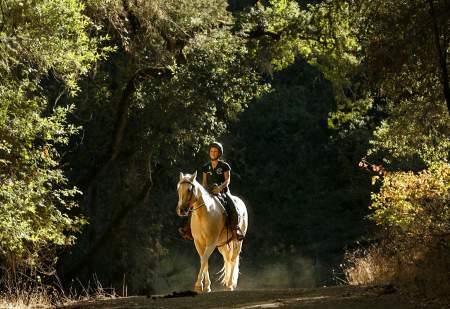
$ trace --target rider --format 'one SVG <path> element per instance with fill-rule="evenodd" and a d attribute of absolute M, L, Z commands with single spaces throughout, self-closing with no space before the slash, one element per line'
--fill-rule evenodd
<path fill-rule="evenodd" d="M 230 182 L 230 172 L 231 170 L 229 164 L 219 159 L 223 153 L 223 146 L 218 142 L 214 142 L 209 145 L 209 153 L 210 161 L 201 168 L 202 176 L 202 183 L 205 188 L 214 195 L 223 196 L 226 200 L 225 207 L 228 215 L 228 219 L 233 232 L 233 237 L 235 237 L 239 240 L 243 240 L 244 236 L 238 224 L 238 214 L 233 200 L 228 187 Z M 189 221 L 185 228 L 180 230 L 180 232 L 185 239 L 192 239 L 190 228 L 190 223 Z"/>

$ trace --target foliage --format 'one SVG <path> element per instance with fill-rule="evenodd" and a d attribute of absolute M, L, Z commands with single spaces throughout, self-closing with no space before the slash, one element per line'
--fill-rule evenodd
<path fill-rule="evenodd" d="M 397 102 L 389 101 L 385 109 L 390 116 L 381 122 L 374 132 L 374 136 L 371 142 L 371 146 L 368 150 L 368 156 L 375 156 L 380 153 L 384 153 L 383 160 L 386 164 L 399 165 L 399 161 L 403 161 L 403 168 L 427 165 L 448 159 L 450 144 L 448 137 L 450 134 L 450 118 L 443 101 L 433 102 L 426 94 Z M 435 88 L 426 90 L 435 94 L 438 90 Z M 422 164 L 416 163 L 414 161 L 424 162 Z"/>
<path fill-rule="evenodd" d="M 390 237 L 398 238 L 398 243 L 407 246 L 420 242 L 425 245 L 440 239 L 444 239 L 450 235 L 450 214 L 449 201 L 450 197 L 449 193 L 450 183 L 450 166 L 445 162 L 431 164 L 429 168 L 416 174 L 411 172 L 399 172 L 389 173 L 384 176 L 382 185 L 379 193 L 373 195 L 373 201 L 371 207 L 375 212 L 370 216 L 374 221 L 385 229 Z"/>
<path fill-rule="evenodd" d="M 384 175 L 381 186 L 380 191 L 372 196 L 372 206 L 373 212 L 370 217 L 383 231 L 381 241 L 367 248 L 360 248 L 356 251 L 347 253 L 345 272 L 347 280 L 352 284 L 383 284 L 392 283 L 416 290 L 431 297 L 448 295 L 448 277 L 449 259 L 448 244 L 450 240 L 450 211 L 449 206 L 450 168 L 447 162 L 432 163 L 429 168 L 418 173 L 408 172 L 382 172 Z"/>
<path fill-rule="evenodd" d="M 259 90 L 259 78 L 245 59 L 247 52 L 240 37 L 232 34 L 227 24 L 232 21 L 231 16 L 226 10 L 226 1 L 139 1 L 135 3 L 112 1 L 106 3 L 93 1 L 88 4 L 88 11 L 94 20 L 104 24 L 104 28 L 117 48 L 115 55 L 108 61 L 102 63 L 99 71 L 84 81 L 84 92 L 90 101 L 83 98 L 77 99 L 79 124 L 89 133 L 83 137 L 86 144 L 92 143 L 99 146 L 83 148 L 79 155 L 97 159 L 88 161 L 93 165 L 97 164 L 110 154 L 110 145 L 114 139 L 115 130 L 119 125 L 117 118 L 123 116 L 125 130 L 121 132 L 126 140 L 123 151 L 133 151 L 134 147 L 153 155 L 154 159 L 159 162 L 164 158 L 178 155 L 178 150 L 171 154 L 168 146 L 178 148 L 191 147 L 189 142 L 184 143 L 182 139 L 190 139 L 194 148 L 198 150 L 200 146 L 223 131 L 225 118 L 233 117 Z M 198 131 L 189 129 L 192 114 L 178 112 L 186 108 L 199 110 L 193 111 Z M 159 155 L 159 148 L 167 146 L 169 152 Z M 171 123 L 180 116 L 179 123 Z M 80 168 L 91 168 L 89 164 Z"/>
<path fill-rule="evenodd" d="M 76 81 L 77 77 L 87 73 L 93 61 L 99 57 L 96 47 L 97 39 L 89 38 L 87 30 L 92 26 L 89 20 L 82 14 L 83 6 L 79 1 L 39 1 L 29 0 L 27 1 L 2 1 L 2 11 L 0 17 L 2 26 L 0 30 L 2 58 L 1 66 L 3 78 L 6 74 L 15 74 L 19 78 L 28 78 L 37 80 L 50 71 L 65 82 L 71 91 L 77 90 Z"/>
<path fill-rule="evenodd" d="M 179 171 L 193 170 L 206 159 L 202 150 L 213 139 L 222 138 L 233 167 L 232 190 L 248 200 L 256 235 L 248 240 L 250 253 L 291 254 L 301 249 L 315 261 L 324 252 L 330 261 L 340 254 L 343 247 L 372 225 L 363 221 L 369 197 L 369 173 L 356 171 L 356 162 L 363 158 L 384 165 L 388 172 L 373 194 L 373 220 L 401 242 L 408 237 L 433 246 L 436 232 L 446 234 L 448 215 L 448 195 L 448 164 L 450 125 L 445 89 L 449 34 L 448 1 L 347 0 L 303 1 L 283 0 L 249 1 L 160 0 L 150 1 L 5 0 L 0 3 L 0 187 L 0 255 L 4 266 L 16 263 L 37 269 L 38 264 L 54 265 L 54 248 L 74 243 L 75 233 L 85 221 L 74 208 L 78 197 L 91 223 L 65 261 L 77 275 L 96 271 L 108 284 L 122 285 L 125 277 L 130 279 L 130 291 L 143 291 L 179 268 L 156 270 L 170 257 L 175 221 L 172 207 L 175 202 L 174 185 Z M 277 205 L 277 216 L 271 210 Z"/>
<path fill-rule="evenodd" d="M 381 242 L 359 256 L 349 255 L 349 259 L 353 266 L 347 268 L 348 278 L 363 278 L 355 280 L 361 283 L 373 283 L 381 280 L 412 284 L 420 288 L 427 286 L 436 291 L 444 289 L 448 280 L 442 273 L 448 272 L 448 246 L 448 223 L 449 217 L 448 202 L 449 169 L 448 162 L 450 147 L 449 141 L 450 127 L 448 101 L 445 89 L 448 85 L 448 50 L 450 26 L 448 1 L 353 1 L 360 21 L 355 29 L 361 49 L 360 57 L 360 75 L 364 80 L 358 96 L 369 99 L 366 111 L 367 126 L 375 129 L 365 159 L 378 163 L 383 161 L 384 169 L 380 170 L 375 164 L 376 172 L 381 172 L 381 178 L 374 176 L 376 184 L 372 198 L 373 214 L 369 217 L 382 229 Z M 356 99 L 351 105 L 356 106 L 362 103 Z M 350 122 L 355 122 L 353 116 L 349 113 Z M 375 264 L 383 263 L 384 267 Z"/>
<path fill-rule="evenodd" d="M 249 34 L 249 47 L 252 51 L 252 55 L 258 63 L 261 71 L 271 73 L 275 70 L 279 70 L 285 67 L 294 61 L 297 51 L 296 45 L 298 44 L 298 39 L 283 34 L 290 31 L 289 27 L 294 23 L 299 23 L 303 24 L 305 17 L 301 13 L 295 1 L 270 1 L 270 5 L 266 6 L 258 2 L 256 6 L 252 7 L 244 14 L 241 17 L 239 26 L 244 32 Z"/>
<path fill-rule="evenodd" d="M 316 2 L 299 4 L 295 1 L 269 1 L 269 5 L 265 6 L 259 3 L 241 16 L 241 27 L 245 32 L 250 34 L 249 46 L 263 71 L 271 73 L 275 70 L 280 70 L 291 64 L 298 55 L 322 72 L 325 78 L 330 81 L 333 89 L 333 94 L 337 103 L 335 110 L 331 111 L 328 123 L 329 127 L 337 129 L 346 126 L 359 126 L 366 125 L 370 120 L 366 116 L 373 103 L 362 79 L 365 73 L 363 65 L 362 34 L 361 28 L 364 21 L 361 5 L 353 1 L 338 1 L 329 0 Z"/>
<path fill-rule="evenodd" d="M 0 253 L 3 265 L 35 269 L 41 266 L 45 268 L 53 264 L 55 255 L 48 250 L 54 246 L 73 244 L 74 234 L 85 220 L 70 215 L 70 209 L 75 206 L 74 196 L 80 192 L 69 184 L 59 163 L 61 157 L 57 147 L 67 144 L 69 136 L 75 133 L 77 129 L 67 121 L 67 115 L 73 110 L 73 106 L 58 105 L 58 99 L 51 102 L 42 86 L 45 79 L 54 78 L 64 83 L 68 92 L 74 94 L 77 90 L 76 80 L 81 75 L 86 74 L 93 62 L 101 56 L 97 50 L 97 42 L 102 39 L 90 39 L 88 32 L 92 25 L 82 12 L 84 6 L 77 1 L 2 1 L 0 17 L 0 48 L 2 55 L 0 66 L 0 180 L 0 202 L 2 206 L 0 210 Z"/>
<path fill-rule="evenodd" d="M 406 2 L 390 1 L 348 1 L 354 4 L 352 12 L 357 23 L 353 23 L 352 32 L 344 35 L 356 35 L 360 51 L 357 55 L 359 59 L 361 75 L 365 80 L 361 91 L 351 104 L 356 106 L 362 103 L 358 98 L 369 98 L 365 115 L 379 111 L 382 116 L 370 124 L 375 130 L 368 153 L 368 157 L 385 162 L 387 170 L 398 169 L 407 171 L 429 168 L 429 173 L 433 173 L 439 165 L 445 165 L 448 159 L 450 146 L 448 138 L 450 131 L 449 115 L 442 89 L 442 74 L 441 57 L 447 58 L 448 51 L 441 55 L 438 46 L 448 46 L 449 21 L 448 14 L 441 13 L 448 7 L 445 1 L 428 1 L 419 0 Z M 400 173 L 385 176 L 380 193 L 373 195 L 379 198 L 391 190 L 401 190 L 400 182 L 412 182 L 412 178 L 407 181 L 407 177 Z M 406 205 L 401 201 L 397 200 L 389 202 L 401 208 Z M 420 200 L 408 200 L 412 207 L 419 207 Z M 426 174 L 419 174 L 418 178 L 425 182 Z M 403 219 L 407 220 L 406 212 L 401 212 Z M 383 205 L 380 200 L 373 205 Z M 396 218 L 400 220 L 401 216 L 398 212 Z M 355 120 L 350 113 L 350 119 Z"/>
<path fill-rule="evenodd" d="M 173 181 L 180 170 L 193 169 L 205 159 L 203 146 L 229 129 L 231 121 L 238 120 L 231 127 L 230 145 L 241 151 L 232 158 L 235 175 L 241 174 L 241 180 L 233 176 L 233 181 L 252 205 L 262 205 L 254 222 L 264 222 L 271 218 L 269 239 L 279 240 L 280 247 L 268 242 L 264 252 L 282 254 L 301 246 L 308 246 L 307 252 L 316 258 L 320 252 L 339 252 L 339 247 L 361 232 L 368 192 L 367 175 L 356 171 L 356 164 L 365 151 L 370 128 L 364 127 L 368 112 L 373 102 L 354 82 L 361 70 L 360 45 L 356 38 L 360 16 L 353 13 L 358 10 L 347 3 L 328 1 L 302 7 L 293 1 L 271 1 L 228 12 L 224 1 L 214 2 L 111 1 L 107 3 L 89 1 L 87 12 L 93 19 L 102 24 L 118 50 L 111 58 L 99 64 L 99 70 L 83 81 L 83 95 L 77 99 L 77 124 L 83 127 L 83 132 L 76 141 L 77 147 L 68 160 L 75 168 L 74 179 L 87 179 L 84 207 L 93 223 L 72 258 L 80 260 L 84 252 L 96 252 L 82 267 L 99 271 L 108 282 L 121 282 L 125 274 L 148 274 L 153 282 L 161 255 L 171 254 L 157 247 L 172 245 L 174 219 L 172 209 L 160 205 L 173 205 L 175 197 L 169 194 L 173 188 Z M 360 130 L 332 140 L 327 115 L 334 107 L 333 94 L 339 105 L 338 118 L 342 117 Z M 301 55 L 323 73 L 310 72 L 311 68 L 296 58 Z M 147 283 L 130 278 L 134 285 L 129 289 L 142 290 Z M 280 204 L 280 216 L 274 217 L 267 205 Z M 118 156 L 111 155 L 115 138 L 120 137 Z M 268 95 L 266 82 L 278 83 L 273 76 L 281 80 Z M 253 163 L 260 160 L 268 164 L 262 173 Z M 267 231 L 260 230 L 253 243 L 258 244 Z M 290 172 L 284 177 L 280 177 L 279 165 Z M 287 237 L 281 236 L 287 228 L 297 232 Z M 324 78 L 331 80 L 333 92 L 329 92 Z M 349 230 L 344 226 L 356 222 L 358 229 Z M 106 241 L 100 241 L 108 230 L 113 231 Z M 255 107 L 240 115 L 253 100 Z M 276 72 L 284 69 L 288 72 L 281 78 Z M 92 170 L 99 170 L 94 179 L 90 178 Z M 108 162 L 107 169 L 100 169 L 104 162 Z M 273 195 L 280 190 L 282 197 Z M 292 148 L 292 142 L 301 146 Z"/>
<path fill-rule="evenodd" d="M 186 64 L 180 65 L 173 69 L 173 77 L 169 80 L 157 83 L 152 79 L 144 83 L 135 96 L 136 100 L 131 115 L 134 124 L 139 131 L 130 130 L 130 134 L 143 135 L 138 143 L 145 146 L 147 150 L 152 152 L 156 161 L 165 160 L 160 164 L 168 164 L 170 159 L 176 160 L 177 153 L 176 149 L 182 150 L 187 148 L 197 152 L 211 140 L 224 133 L 227 127 L 227 123 L 236 118 L 252 99 L 258 96 L 268 88 L 260 82 L 260 78 L 246 58 L 248 53 L 241 39 L 232 35 L 226 30 L 212 30 L 208 33 L 201 33 L 191 40 L 189 45 L 184 48 Z"/>
<path fill-rule="evenodd" d="M 369 73 L 370 81 L 377 82 L 390 93 L 394 94 L 398 97 L 408 97 L 412 95 L 419 95 L 426 91 L 425 87 L 419 90 L 412 86 L 414 82 L 427 85 L 432 89 L 436 89 L 436 83 L 440 88 L 441 72 L 442 68 L 440 62 L 440 57 L 448 58 L 448 37 L 450 30 L 450 20 L 448 14 L 448 1 L 436 1 L 414 0 L 406 2 L 390 1 L 358 1 L 363 9 L 361 33 L 361 43 L 364 47 L 364 55 Z M 430 98 L 442 99 L 442 87 Z M 438 45 L 442 46 L 444 55 L 440 54 Z M 400 84 L 405 86 L 409 83 L 409 87 L 394 87 Z"/>
<path fill-rule="evenodd" d="M 436 47 L 436 34 L 444 47 L 450 31 L 450 21 L 447 16 L 442 15 L 446 10 L 444 1 L 434 1 L 436 17 L 430 11 L 430 1 L 411 1 L 407 2 L 389 1 L 360 1 L 365 8 L 363 17 L 366 27 L 361 30 L 363 34 L 362 39 L 368 80 L 371 86 L 380 89 L 384 102 L 383 110 L 388 117 L 376 130 L 372 147 L 369 151 L 369 155 L 377 152 L 384 153 L 384 162 L 391 163 L 401 160 L 411 160 L 415 157 L 428 164 L 447 159 L 450 147 L 448 137 L 450 133 L 449 113 L 442 94 L 440 57 Z M 434 21 L 439 29 L 439 33 L 435 33 Z"/>
<path fill-rule="evenodd" d="M 159 0 L 155 1 L 121 1 L 115 0 L 103 1 L 93 0 L 87 2 L 87 11 L 94 21 L 104 25 L 105 29 L 119 49 L 127 55 L 134 56 L 138 67 L 154 66 L 159 67 L 173 64 L 179 57 L 178 52 L 184 47 L 185 43 L 197 33 L 217 27 L 224 23 L 228 24 L 231 20 L 231 16 L 226 10 L 227 2 L 223 0 L 217 1 L 178 1 L 174 0 L 166 1 Z M 133 63 L 133 59 L 128 59 Z"/>

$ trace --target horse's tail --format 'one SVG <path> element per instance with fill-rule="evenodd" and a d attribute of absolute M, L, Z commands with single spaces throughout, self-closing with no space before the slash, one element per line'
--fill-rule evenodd
<path fill-rule="evenodd" d="M 232 283 L 234 289 L 235 287 L 236 289 L 238 280 L 239 274 L 239 270 L 240 258 L 240 254 L 238 254 L 236 258 L 235 266 L 233 270 L 232 279 Z"/>
<path fill-rule="evenodd" d="M 225 261 L 224 260 L 224 264 L 222 268 L 217 274 L 219 274 L 219 281 L 220 281 L 222 285 L 226 285 L 226 279 L 225 281 L 226 275 Z"/>

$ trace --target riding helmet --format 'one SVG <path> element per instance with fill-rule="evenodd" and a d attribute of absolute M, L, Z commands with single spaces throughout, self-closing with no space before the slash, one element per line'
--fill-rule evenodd
<path fill-rule="evenodd" d="M 210 143 L 209 148 L 209 150 L 214 147 L 215 148 L 217 148 L 219 150 L 220 154 L 221 157 L 223 154 L 223 147 L 221 143 L 215 141 L 215 142 Z"/>

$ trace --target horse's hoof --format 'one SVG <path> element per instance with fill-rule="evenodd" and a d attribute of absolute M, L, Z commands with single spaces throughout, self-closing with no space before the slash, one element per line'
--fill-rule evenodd
<path fill-rule="evenodd" d="M 203 290 L 204 293 L 208 293 L 211 292 L 211 288 L 209 287 Z"/>
<path fill-rule="evenodd" d="M 233 291 L 234 289 L 234 287 L 232 286 L 228 286 L 225 288 L 229 291 Z"/>
<path fill-rule="evenodd" d="M 204 292 L 203 291 L 203 290 L 202 286 L 194 286 L 194 291 L 200 293 Z"/>

